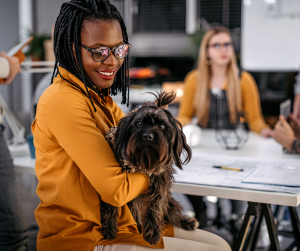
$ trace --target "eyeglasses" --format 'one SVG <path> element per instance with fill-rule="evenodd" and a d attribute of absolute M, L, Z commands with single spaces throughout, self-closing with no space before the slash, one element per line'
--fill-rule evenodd
<path fill-rule="evenodd" d="M 226 49 L 230 48 L 232 45 L 232 43 L 231 42 L 227 42 L 222 44 L 220 43 L 209 44 L 207 47 L 209 48 L 210 47 L 220 50 L 222 47 Z"/>
<path fill-rule="evenodd" d="M 101 62 L 105 60 L 109 57 L 110 53 L 111 50 L 116 59 L 122 59 L 126 57 L 128 54 L 132 45 L 130 44 L 123 44 L 116 47 L 111 47 L 111 48 L 104 46 L 99 47 L 92 49 L 82 44 L 81 45 L 81 46 L 92 53 L 92 56 L 95 62 Z"/>

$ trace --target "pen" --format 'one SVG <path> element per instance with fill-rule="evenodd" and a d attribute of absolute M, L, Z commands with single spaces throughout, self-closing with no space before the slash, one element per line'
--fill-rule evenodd
<path fill-rule="evenodd" d="M 213 168 L 223 169 L 226 170 L 239 171 L 243 171 L 243 169 L 237 168 L 228 167 L 222 166 L 213 166 Z"/>

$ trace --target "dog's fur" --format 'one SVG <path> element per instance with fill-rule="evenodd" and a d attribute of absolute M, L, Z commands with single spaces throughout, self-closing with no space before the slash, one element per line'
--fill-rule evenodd
<path fill-rule="evenodd" d="M 127 204 L 137 224 L 139 231 L 143 233 L 143 237 L 149 244 L 157 244 L 161 237 L 164 226 L 168 223 L 174 226 L 188 230 L 192 230 L 198 227 L 197 221 L 181 214 L 182 208 L 178 202 L 172 197 L 170 190 L 174 179 L 173 175 L 175 172 L 174 165 L 181 169 L 183 164 L 186 164 L 191 159 L 191 151 L 185 139 L 180 122 L 173 117 L 170 112 L 160 107 L 170 104 L 174 100 L 175 93 L 161 93 L 155 94 L 157 100 L 153 103 L 145 103 L 141 108 L 137 108 L 121 119 L 117 127 L 111 128 L 106 135 L 106 139 L 114 151 L 115 157 L 125 172 L 131 173 L 138 172 L 146 174 L 149 178 L 150 184 L 147 192 L 141 195 Z M 118 219 L 118 208 L 101 201 L 101 214 L 102 232 L 105 238 L 110 240 L 115 239 L 118 231 L 117 217 Z M 186 154 L 184 162 L 180 158 L 182 151 Z"/>

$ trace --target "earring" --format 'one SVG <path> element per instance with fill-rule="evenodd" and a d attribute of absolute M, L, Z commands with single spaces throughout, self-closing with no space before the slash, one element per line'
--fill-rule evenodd
<path fill-rule="evenodd" d="M 207 59 L 206 61 L 206 65 L 210 66 L 212 64 L 210 59 Z"/>

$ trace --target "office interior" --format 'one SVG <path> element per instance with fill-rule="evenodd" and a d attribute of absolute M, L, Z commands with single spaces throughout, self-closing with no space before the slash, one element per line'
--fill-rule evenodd
<path fill-rule="evenodd" d="M 273 129 L 280 114 L 279 105 L 289 98 L 293 104 L 295 78 L 300 70 L 300 49 L 294 48 L 299 60 L 298 66 L 285 67 L 247 67 L 243 53 L 243 46 L 248 44 L 242 42 L 246 19 L 245 14 L 250 15 L 254 12 L 245 13 L 245 7 L 260 1 L 262 6 L 266 6 L 272 19 L 289 18 L 300 23 L 300 4 L 295 3 L 299 0 L 285 0 L 293 6 L 298 6 L 292 14 L 290 8 L 280 16 L 277 8 L 284 0 L 134 0 L 111 0 L 121 13 L 126 25 L 129 36 L 129 42 L 133 45 L 130 55 L 130 74 L 131 94 L 138 95 L 149 90 L 173 89 L 177 91 L 178 101 L 168 107 L 173 115 L 177 117 L 180 101 L 184 88 L 184 79 L 189 72 L 196 68 L 199 46 L 204 33 L 213 27 L 220 25 L 224 26 L 230 30 L 238 65 L 241 70 L 247 70 L 254 78 L 259 91 L 262 113 L 266 123 Z M 0 93 L 10 109 L 25 129 L 25 135 L 31 135 L 31 124 L 34 118 L 38 99 L 50 80 L 55 58 L 52 47 L 52 37 L 53 27 L 61 5 L 66 0 L 0 0 L 0 51 L 8 51 L 19 42 L 32 35 L 36 41 L 33 47 L 25 48 L 27 58 L 22 67 L 23 72 L 16 77 L 12 84 L 5 86 L 0 85 Z M 34 211 L 40 201 L 35 192 L 38 181 L 34 176 L 27 174 L 18 174 L 23 207 L 28 221 L 29 236 L 28 251 L 36 250 L 35 244 L 38 228 L 34 216 Z M 213 224 L 219 210 L 218 206 L 222 207 L 222 213 L 225 219 L 230 220 L 230 202 L 226 199 L 220 199 L 208 195 L 205 199 L 208 209 L 209 224 L 207 230 L 220 235 L 230 243 L 234 239 L 224 224 L 220 227 Z M 193 210 L 190 203 L 183 194 L 174 193 L 175 198 L 182 203 L 186 214 L 193 215 Z M 125 113 L 141 105 L 135 95 L 129 106 L 121 105 L 118 96 L 114 98 L 122 108 Z M 283 251 L 289 246 L 293 240 L 287 236 L 282 236 L 279 241 Z M 291 219 L 286 215 L 283 228 L 291 230 Z M 6 123 L 5 137 L 7 141 L 12 138 L 13 134 Z M 259 41 L 264 38 L 259 32 L 255 33 L 255 29 L 250 31 L 255 35 L 254 40 Z M 286 38 L 282 50 L 290 46 L 290 38 Z M 257 250 L 270 250 L 268 246 Z M 255 15 L 246 18 L 256 19 Z M 277 208 L 272 206 L 273 211 Z"/>

